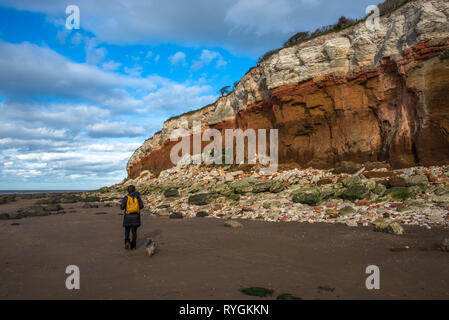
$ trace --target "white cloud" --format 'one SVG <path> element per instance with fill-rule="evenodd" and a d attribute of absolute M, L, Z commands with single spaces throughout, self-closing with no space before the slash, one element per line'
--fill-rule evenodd
<path fill-rule="evenodd" d="M 125 67 L 124 70 L 127 74 L 133 77 L 140 77 L 142 73 L 143 69 L 141 66 L 135 65 L 135 66 L 131 68 Z"/>
<path fill-rule="evenodd" d="M 147 131 L 142 127 L 137 127 L 123 122 L 119 122 L 103 121 L 103 122 L 92 124 L 87 127 L 90 136 L 95 138 L 108 137 L 132 137 L 143 136 Z"/>
<path fill-rule="evenodd" d="M 297 1 L 287 0 L 239 0 L 236 4 L 229 9 L 225 17 L 225 21 L 232 25 L 234 29 L 243 30 L 248 33 L 254 33 L 258 36 L 269 34 L 275 31 L 279 31 L 283 33 L 294 32 L 294 27 L 291 22 L 291 15 L 296 12 Z"/>
<path fill-rule="evenodd" d="M 168 58 L 171 64 L 171 65 L 175 66 L 184 65 L 186 64 L 186 54 L 183 52 L 180 51 L 176 53 Z"/>
<path fill-rule="evenodd" d="M 86 56 L 86 62 L 90 64 L 96 65 L 103 61 L 107 54 L 107 50 L 104 48 L 99 48 L 98 45 L 99 44 L 97 39 L 93 38 L 85 38 L 86 46 L 85 44 Z"/>
<path fill-rule="evenodd" d="M 294 33 L 309 30 L 324 25 L 335 23 L 339 16 L 358 17 L 364 16 L 367 5 L 372 4 L 372 0 L 326 0 L 193 0 L 189 1 L 181 0 L 160 1 L 150 0 L 127 0 L 126 3 L 120 0 L 78 0 L 77 4 L 81 10 L 81 24 L 83 29 L 91 32 L 103 42 L 118 44 L 140 44 L 153 45 L 163 43 L 175 43 L 183 45 L 202 45 L 210 47 L 219 46 L 235 52 L 256 55 L 280 45 Z M 54 0 L 31 1 L 27 0 L 3 0 L 1 5 L 44 13 L 58 25 L 64 25 L 63 7 L 54 5 Z"/>
<path fill-rule="evenodd" d="M 0 94 L 6 98 L 11 97 L 15 98 L 42 100 L 42 97 L 54 97 L 70 99 L 84 99 L 94 103 L 118 109 L 131 107 L 127 103 L 134 100 L 129 92 L 133 90 L 151 90 L 155 88 L 154 82 L 141 78 L 135 78 L 109 72 L 88 64 L 75 63 L 47 48 L 27 43 L 17 44 L 12 44 L 0 41 L 0 90 Z"/>
<path fill-rule="evenodd" d="M 227 63 L 223 58 L 221 54 L 215 51 L 211 51 L 206 49 L 201 51 L 202 52 L 198 60 L 195 60 L 192 65 L 191 68 L 192 71 L 197 71 L 202 68 L 212 63 L 212 61 L 216 60 L 216 67 L 218 68 L 223 67 L 227 65 Z"/>
<path fill-rule="evenodd" d="M 113 61 L 114 60 L 110 60 L 104 63 L 103 62 L 102 68 L 106 71 L 114 71 L 118 69 L 121 65 L 121 63 Z"/>
<path fill-rule="evenodd" d="M 162 86 L 157 90 L 152 92 L 144 97 L 143 100 L 146 106 L 150 112 L 159 112 L 162 110 L 167 114 L 172 115 L 176 115 L 187 110 L 198 109 L 198 106 L 204 106 L 216 100 L 217 96 L 209 94 L 213 89 L 207 85 L 197 85 L 181 84 L 170 81 L 164 81 Z"/>

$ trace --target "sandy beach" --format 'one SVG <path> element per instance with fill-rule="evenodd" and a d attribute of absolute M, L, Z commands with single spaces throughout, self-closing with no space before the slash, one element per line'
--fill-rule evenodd
<path fill-rule="evenodd" d="M 238 290 L 242 288 L 257 286 L 274 290 L 273 298 L 282 293 L 290 293 L 303 299 L 449 299 L 449 257 L 447 252 L 434 250 L 449 234 L 448 228 L 433 228 L 429 230 L 416 226 L 404 226 L 406 233 L 402 236 L 373 232 L 371 227 L 350 228 L 341 224 L 272 223 L 259 221 L 241 221 L 243 228 L 226 228 L 222 219 L 212 218 L 197 218 L 177 220 L 150 215 L 148 211 L 143 212 L 137 251 L 124 251 L 121 209 L 99 203 L 99 208 L 83 208 L 83 203 L 62 204 L 64 214 L 0 221 L 0 250 L 1 254 L 0 299 L 253 299 Z M 77 265 L 80 269 L 81 290 L 66 290 L 65 281 L 68 276 L 65 272 L 67 265 Z M 367 290 L 365 268 L 370 265 L 377 265 L 380 269 L 380 290 Z M 35 204 L 35 198 L 0 205 L 0 214 Z M 145 240 L 148 236 L 155 239 L 160 247 L 157 254 L 151 258 L 146 255 Z M 389 249 L 410 246 L 411 250 L 394 252 Z"/>

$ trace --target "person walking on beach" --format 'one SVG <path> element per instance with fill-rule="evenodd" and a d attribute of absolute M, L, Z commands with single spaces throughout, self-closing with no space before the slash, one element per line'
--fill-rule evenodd
<path fill-rule="evenodd" d="M 128 195 L 123 198 L 120 208 L 123 210 L 125 210 L 123 222 L 123 227 L 125 227 L 125 250 L 133 249 L 132 250 L 136 249 L 137 234 L 137 230 L 141 223 L 140 211 L 144 206 L 140 196 L 139 192 L 137 192 L 135 186 L 132 185 L 127 188 Z M 132 239 L 130 242 L 130 230 L 132 233 Z"/>

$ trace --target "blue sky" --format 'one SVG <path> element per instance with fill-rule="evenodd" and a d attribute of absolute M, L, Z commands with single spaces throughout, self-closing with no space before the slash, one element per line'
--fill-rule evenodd
<path fill-rule="evenodd" d="M 278 47 L 294 33 L 333 23 L 342 15 L 350 17 L 363 17 L 366 7 L 380 1 L 326 0 L 168 0 L 96 0 L 61 1 L 55 0 L 0 0 L 0 190 L 37 189 L 92 189 L 120 182 L 126 175 L 126 162 L 135 149 L 162 127 L 163 122 L 171 116 L 202 107 L 216 100 L 220 88 L 238 81 L 257 61 L 258 57 L 267 51 Z M 68 5 L 77 5 L 80 10 L 80 30 L 68 30 L 65 26 L 67 15 L 64 11 Z"/>

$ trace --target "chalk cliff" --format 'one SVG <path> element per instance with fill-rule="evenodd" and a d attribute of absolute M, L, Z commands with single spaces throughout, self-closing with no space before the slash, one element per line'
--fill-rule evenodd
<path fill-rule="evenodd" d="M 449 164 L 449 2 L 445 0 L 414 0 L 380 19 L 380 30 L 369 31 L 363 22 L 338 32 L 329 33 L 281 50 L 251 69 L 239 82 L 231 94 L 220 98 L 213 104 L 197 111 L 171 119 L 164 123 L 163 130 L 148 140 L 133 154 L 127 165 L 128 177 L 135 178 L 145 169 L 160 171 L 174 166 L 170 160 L 170 148 L 177 142 L 170 142 L 170 135 L 178 128 L 190 129 L 194 120 L 201 121 L 204 127 L 215 128 L 221 130 L 228 128 L 279 129 L 279 163 L 294 162 L 302 166 L 322 168 L 331 168 L 343 161 L 363 162 L 386 161 L 396 168 L 420 165 Z"/>

